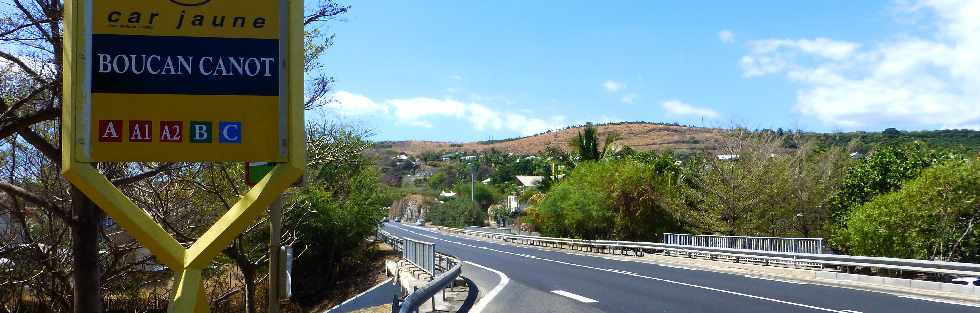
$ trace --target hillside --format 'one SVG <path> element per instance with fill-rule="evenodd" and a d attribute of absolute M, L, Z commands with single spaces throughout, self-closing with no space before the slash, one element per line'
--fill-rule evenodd
<path fill-rule="evenodd" d="M 724 138 L 729 129 L 705 128 L 642 122 L 631 122 L 597 125 L 601 136 L 613 132 L 622 135 L 621 143 L 638 150 L 663 150 L 688 151 L 711 150 Z M 493 149 L 519 154 L 536 154 L 551 146 L 566 149 L 570 140 L 583 128 L 579 126 L 544 133 L 526 137 L 502 140 L 460 143 L 427 141 L 393 141 L 377 142 L 376 148 L 418 155 L 428 152 L 482 151 Z M 975 153 L 980 152 L 980 131 L 966 130 L 904 131 L 889 129 L 882 132 L 809 133 L 803 135 L 825 145 L 835 145 L 846 146 L 852 139 L 859 139 L 866 145 L 909 142 L 917 140 L 926 142 L 936 147 L 966 150 Z"/>
<path fill-rule="evenodd" d="M 724 130 L 648 123 L 620 123 L 600 125 L 597 126 L 602 137 L 611 132 L 619 133 L 623 138 L 620 143 L 630 146 L 638 150 L 663 150 L 667 149 L 678 150 L 694 150 L 711 149 L 724 135 Z M 482 142 L 457 143 L 425 141 L 395 141 L 381 142 L 377 144 L 378 148 L 384 148 L 416 155 L 420 155 L 425 152 L 438 151 L 481 151 L 493 149 L 519 154 L 534 154 L 542 151 L 551 146 L 562 148 L 567 148 L 568 142 L 577 134 L 581 127 L 573 127 L 567 129 L 551 131 L 533 136 L 513 139 Z"/>

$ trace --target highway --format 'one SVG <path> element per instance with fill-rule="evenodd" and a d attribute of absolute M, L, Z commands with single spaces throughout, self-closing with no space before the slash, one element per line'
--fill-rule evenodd
<path fill-rule="evenodd" d="M 811 312 L 904 312 L 917 313 L 980 312 L 980 308 L 948 302 L 838 287 L 755 278 L 738 275 L 574 254 L 482 241 L 454 235 L 446 235 L 430 229 L 386 222 L 384 229 L 395 235 L 434 243 L 438 251 L 456 256 L 464 261 L 463 275 L 475 281 L 482 297 L 471 313 L 557 312 L 750 312 L 754 313 Z"/>

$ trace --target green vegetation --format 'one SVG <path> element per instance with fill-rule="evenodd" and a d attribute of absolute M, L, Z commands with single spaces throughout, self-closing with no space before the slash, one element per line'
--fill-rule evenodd
<path fill-rule="evenodd" d="M 675 178 L 677 172 L 675 168 L 658 169 L 656 165 L 629 158 L 620 160 L 594 161 L 582 163 L 566 178 L 556 185 L 531 215 L 531 222 L 537 225 L 543 235 L 593 239 L 600 238 L 611 238 L 627 240 L 652 240 L 661 233 L 680 230 L 680 221 L 673 213 L 677 203 Z"/>
<path fill-rule="evenodd" d="M 850 209 L 870 201 L 874 196 L 898 190 L 906 180 L 917 177 L 922 170 L 944 160 L 954 159 L 957 155 L 931 148 L 922 143 L 911 143 L 903 146 L 886 145 L 879 148 L 875 152 L 849 168 L 842 181 L 840 191 L 832 200 L 832 213 L 839 225 L 845 226 Z"/>
<path fill-rule="evenodd" d="M 903 184 L 900 190 L 874 197 L 871 201 L 856 207 L 849 213 L 847 227 L 840 235 L 851 253 L 862 255 L 943 260 L 965 262 L 980 262 L 980 227 L 976 227 L 980 213 L 980 160 L 950 160 L 925 169 L 920 176 Z"/>
<path fill-rule="evenodd" d="M 426 154 L 427 164 L 435 169 L 430 176 L 411 187 L 398 187 L 416 194 L 455 191 L 456 197 L 446 197 L 429 211 L 428 220 L 436 224 L 460 227 L 490 223 L 506 224 L 545 235 L 589 239 L 658 240 L 663 232 L 790 237 L 823 237 L 838 252 L 901 257 L 977 261 L 977 202 L 976 161 L 963 161 L 974 157 L 979 145 L 974 131 L 904 132 L 892 129 L 881 133 L 812 134 L 798 131 L 734 129 L 713 143 L 711 151 L 640 152 L 618 143 L 619 135 L 601 133 L 593 124 L 586 124 L 564 149 L 551 146 L 535 156 L 512 155 L 498 150 L 458 152 L 448 161 L 437 160 L 444 152 Z M 516 176 L 543 176 L 543 180 L 534 187 L 521 186 Z M 476 190 L 476 203 L 470 199 L 471 180 Z"/>

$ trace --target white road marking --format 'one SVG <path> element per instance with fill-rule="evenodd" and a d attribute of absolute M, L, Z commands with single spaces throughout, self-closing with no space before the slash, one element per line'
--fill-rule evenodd
<path fill-rule="evenodd" d="M 580 302 L 587 303 L 599 303 L 596 300 L 579 295 L 569 292 L 562 290 L 552 290 L 551 292 L 556 294 L 576 300 Z"/>
<path fill-rule="evenodd" d="M 463 261 L 463 262 L 476 267 L 492 272 L 496 274 L 500 277 L 500 281 L 493 289 L 489 291 L 485 297 L 484 297 L 470 309 L 470 312 L 477 313 L 481 313 L 486 307 L 509 282 L 509 277 L 505 274 L 501 272 L 491 268 L 475 263 L 468 261 Z"/>
<path fill-rule="evenodd" d="M 980 307 L 980 305 L 952 300 L 947 300 L 930 298 L 926 297 L 915 296 L 905 295 L 898 295 L 898 297 L 903 298 L 916 300 L 933 302 L 940 303 L 958 305 L 974 307 Z"/>
<path fill-rule="evenodd" d="M 361 293 L 347 300 L 342 303 L 335 306 L 323 312 L 325 313 L 329 312 L 333 312 L 339 308 L 340 307 L 345 305 L 349 303 L 355 299 L 359 298 L 364 295 L 374 290 L 392 282 L 393 278 L 389 278 L 383 282 L 376 285 L 368 290 Z"/>

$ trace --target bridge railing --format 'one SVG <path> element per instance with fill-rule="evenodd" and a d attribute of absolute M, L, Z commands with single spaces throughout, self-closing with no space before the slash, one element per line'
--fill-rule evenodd
<path fill-rule="evenodd" d="M 436 255 L 433 243 L 419 241 L 408 238 L 403 238 L 404 243 L 403 248 L 403 258 L 409 262 L 415 265 L 430 275 L 436 275 L 436 270 L 435 265 Z"/>
<path fill-rule="evenodd" d="M 441 291 L 452 286 L 453 282 L 462 274 L 461 260 L 451 255 L 435 252 L 433 243 L 429 243 L 396 236 L 384 230 L 378 230 L 378 238 L 391 246 L 397 251 L 402 252 L 405 259 L 425 271 L 433 277 L 424 287 L 415 290 L 400 301 L 395 301 L 395 308 L 402 313 L 416 312 L 421 305 L 434 297 Z M 416 262 L 409 258 L 414 256 Z"/>
<path fill-rule="evenodd" d="M 771 251 L 817 254 L 823 253 L 823 238 L 791 238 L 769 237 L 731 236 L 703 235 L 677 234 L 663 233 L 663 244 L 682 245 L 704 247 L 711 247 L 737 249 Z"/>

